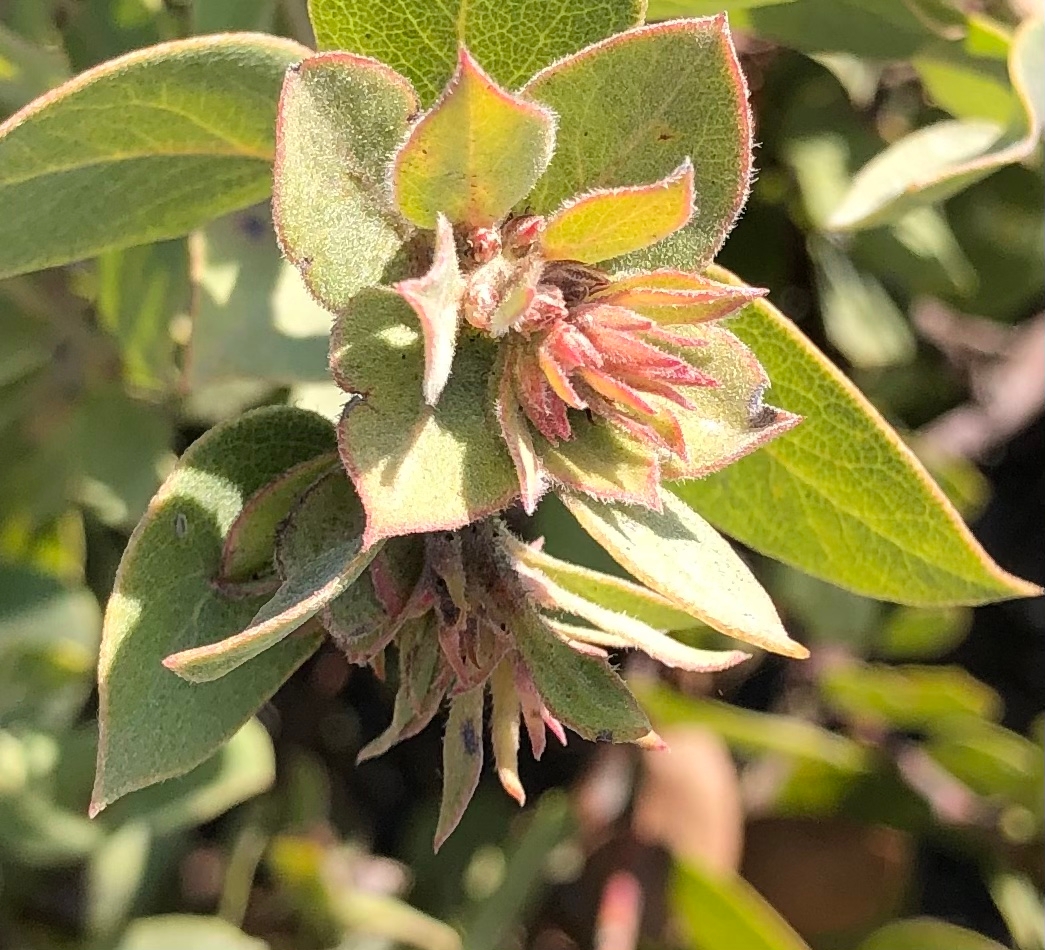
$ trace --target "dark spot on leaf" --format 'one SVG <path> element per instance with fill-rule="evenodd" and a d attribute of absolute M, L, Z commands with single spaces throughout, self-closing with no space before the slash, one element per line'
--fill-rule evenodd
<path fill-rule="evenodd" d="M 466 754 L 470 756 L 476 756 L 479 752 L 479 739 L 474 728 L 474 724 L 470 721 L 467 721 L 462 724 L 461 731 L 461 738 Z"/>
<path fill-rule="evenodd" d="M 288 68 L 288 71 L 295 74 L 300 73 L 302 65 L 301 62 L 291 64 Z"/>
<path fill-rule="evenodd" d="M 657 141 L 669 141 L 673 139 L 675 135 L 665 132 L 661 132 L 657 137 Z"/>
<path fill-rule="evenodd" d="M 766 428 L 774 424 L 779 417 L 779 412 L 774 407 L 762 404 L 762 393 L 760 392 L 752 399 L 749 409 L 748 425 L 751 430 L 758 430 Z"/>
<path fill-rule="evenodd" d="M 313 263 L 313 259 L 309 257 L 303 257 L 297 261 L 297 265 L 303 274 L 310 270 Z"/>
<path fill-rule="evenodd" d="M 601 742 L 613 742 L 613 734 L 611 730 L 601 730 L 596 735 L 596 741 Z"/>
<path fill-rule="evenodd" d="M 174 521 L 174 531 L 177 538 L 182 539 L 188 534 L 189 526 L 187 518 L 184 513 L 180 512 L 176 514 Z"/>

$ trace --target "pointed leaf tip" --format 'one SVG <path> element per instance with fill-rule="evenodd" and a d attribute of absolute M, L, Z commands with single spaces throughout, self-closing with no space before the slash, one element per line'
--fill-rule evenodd
<path fill-rule="evenodd" d="M 392 170 L 393 193 L 401 214 L 419 227 L 434 228 L 440 212 L 453 222 L 476 227 L 490 225 L 505 217 L 515 204 L 526 196 L 552 159 L 556 120 L 551 112 L 539 104 L 519 98 L 497 85 L 478 65 L 462 45 L 454 75 L 440 99 L 415 124 L 394 159 Z"/>
<path fill-rule="evenodd" d="M 646 248 L 662 240 L 686 225 L 692 216 L 694 208 L 694 170 L 691 160 L 687 158 L 676 170 L 662 180 L 650 184 L 596 190 L 568 202 L 548 220 L 540 238 L 542 254 L 549 260 L 575 260 L 593 264 Z"/>
<path fill-rule="evenodd" d="M 433 259 L 429 271 L 422 277 L 399 282 L 394 288 L 407 302 L 416 313 L 421 323 L 424 336 L 425 362 L 423 389 L 425 401 L 432 406 L 436 405 L 451 374 L 460 318 L 460 310 L 465 284 L 459 268 L 452 225 L 442 213 L 437 215 Z"/>

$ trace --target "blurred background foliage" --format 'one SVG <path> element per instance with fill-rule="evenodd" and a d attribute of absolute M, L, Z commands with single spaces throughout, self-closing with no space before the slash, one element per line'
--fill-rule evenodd
<path fill-rule="evenodd" d="M 438 799 L 439 727 L 356 770 L 353 756 L 388 720 L 394 687 L 322 650 L 220 754 L 185 777 L 133 795 L 92 822 L 86 818 L 95 746 L 93 675 L 102 611 L 126 537 L 179 452 L 210 425 L 253 405 L 284 400 L 334 415 L 343 398 L 326 379 L 327 320 L 277 253 L 266 208 L 254 208 L 190 236 L 0 283 L 0 947 L 5 949 L 230 950 L 415 947 L 437 950 L 695 948 L 699 950 L 1042 950 L 1045 616 L 1041 599 L 968 610 L 916 610 L 870 601 L 751 555 L 793 633 L 815 650 L 806 664 L 767 657 L 717 677 L 671 673 L 637 661 L 626 668 L 673 753 L 651 754 L 572 741 L 523 775 L 537 793 L 520 815 L 487 776 L 461 827 L 436 859 L 429 848 Z M 759 173 L 747 211 L 720 260 L 751 282 L 771 288 L 774 301 L 841 365 L 910 441 L 1003 567 L 1045 582 L 1045 477 L 1042 171 L 1039 88 L 1018 89 L 1007 68 L 1019 22 L 1042 14 L 1037 0 L 650 0 L 650 19 L 730 11 L 756 109 Z M 232 29 L 265 30 L 311 41 L 303 0 L 1 0 L 0 5 L 0 111 L 7 115 L 72 74 L 126 51 L 176 36 Z M 616 570 L 552 500 L 533 523 L 552 551 L 605 570 Z M 858 171 L 873 158 L 893 178 L 923 182 L 861 222 L 851 211 L 870 187 Z M 983 174 L 961 172 L 971 154 Z"/>

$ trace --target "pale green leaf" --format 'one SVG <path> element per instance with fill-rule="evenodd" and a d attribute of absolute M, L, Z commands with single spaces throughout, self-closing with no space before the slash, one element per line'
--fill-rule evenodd
<path fill-rule="evenodd" d="M 722 874 L 692 865 L 679 865 L 676 869 L 673 891 L 675 907 L 684 923 L 692 950 L 723 950 L 728 947 L 746 950 L 809 950 L 808 946 L 788 924 L 752 886 L 735 874 Z"/>
<path fill-rule="evenodd" d="M 482 768 L 484 740 L 483 730 L 485 684 L 455 696 L 452 700 L 443 741 L 443 783 L 441 803 L 434 841 L 434 850 L 438 851 L 459 823 L 477 787 Z"/>
<path fill-rule="evenodd" d="M 117 339 L 120 349 L 124 379 L 133 387 L 149 390 L 166 390 L 175 383 L 177 376 L 175 357 L 176 345 L 170 328 L 174 319 L 189 312 L 191 293 L 188 244 L 184 239 L 104 252 L 99 258 L 97 265 L 98 292 L 96 307 L 100 323 Z"/>
<path fill-rule="evenodd" d="M 549 111 L 530 101 L 520 99 L 497 85 L 462 46 L 456 71 L 439 101 L 416 123 L 396 155 L 391 174 L 397 207 L 406 218 L 420 227 L 434 229 L 438 215 L 443 214 L 453 223 L 487 227 L 505 217 L 515 203 L 524 198 L 547 167 L 554 149 L 555 119 Z"/>
<path fill-rule="evenodd" d="M 512 547 L 512 554 L 515 559 L 536 569 L 553 580 L 564 589 L 613 611 L 626 614 L 660 630 L 683 630 L 704 626 L 700 620 L 673 606 L 669 600 L 650 590 L 632 582 L 552 557 L 533 545 L 520 544 Z"/>
<path fill-rule="evenodd" d="M 206 683 L 219 679 L 281 642 L 304 625 L 352 585 L 380 549 L 377 545 L 363 551 L 361 537 L 341 543 L 308 561 L 288 577 L 269 601 L 260 608 L 246 629 L 221 641 L 174 653 L 164 659 L 163 665 L 191 683 Z"/>
<path fill-rule="evenodd" d="M 277 132 L 273 215 L 283 252 L 299 269 L 318 301 L 331 310 L 343 308 L 358 290 L 379 282 L 411 229 L 394 210 L 385 169 L 406 133 L 408 122 L 419 106 L 409 82 L 383 64 L 344 53 L 330 53 L 309 58 L 287 73 L 280 100 Z"/>
<path fill-rule="evenodd" d="M 495 363 L 495 347 L 479 339 L 471 339 L 459 346 L 452 375 L 435 411 L 424 403 L 421 390 L 423 367 L 421 339 L 414 313 L 402 298 L 388 290 L 372 289 L 359 294 L 336 323 L 331 344 L 331 365 L 337 382 L 347 391 L 362 394 L 347 405 L 339 428 L 342 459 L 367 512 L 366 543 L 401 534 L 457 528 L 506 507 L 519 492 L 513 465 L 502 441 L 487 397 L 487 379 Z"/>
<path fill-rule="evenodd" d="M 652 184 L 597 190 L 573 199 L 549 218 L 540 237 L 541 252 L 547 260 L 575 260 L 594 264 L 642 249 L 667 237 L 687 224 L 694 211 L 694 179 L 692 162 L 687 158 L 680 168 L 664 179 Z"/>
<path fill-rule="evenodd" d="M 99 667 L 100 721 L 99 757 L 92 807 L 94 813 L 129 791 L 187 772 L 219 748 L 318 646 L 318 636 L 290 638 L 213 685 L 190 685 L 163 667 L 161 660 L 175 650 L 196 647 L 245 628 L 265 598 L 225 599 L 214 588 L 225 538 L 249 497 L 293 466 L 330 450 L 330 424 L 318 416 L 282 406 L 258 410 L 212 430 L 189 448 L 136 529 L 124 554 L 106 614 Z"/>
<path fill-rule="evenodd" d="M 140 50 L 90 70 L 34 102 L 0 126 L 0 201 L 6 210 L 0 228 L 0 277 L 94 256 L 104 250 L 179 236 L 217 216 L 264 199 L 270 190 L 276 101 L 283 70 L 309 51 L 292 41 L 258 34 L 236 34 L 178 41 Z"/>
<path fill-rule="evenodd" d="M 918 918 L 888 923 L 859 945 L 859 950 L 1003 950 L 1002 945 L 980 934 L 943 921 L 929 918 Z"/>
<path fill-rule="evenodd" d="M 466 45 L 495 80 L 509 88 L 518 87 L 539 69 L 579 49 L 642 22 L 645 0 L 594 0 L 584 3 L 562 0 L 450 0 L 436 5 L 425 0 L 390 0 L 377 6 L 364 0 L 309 0 L 309 12 L 320 49 L 343 49 L 372 56 L 396 68 L 412 81 L 426 103 L 435 100 L 454 70 L 460 44 Z"/>
<path fill-rule="evenodd" d="M 422 387 L 426 403 L 435 406 L 451 373 L 460 319 L 460 310 L 465 284 L 459 268 L 453 230 L 449 220 L 438 213 L 432 264 L 425 276 L 398 282 L 394 288 L 413 308 L 421 324 L 425 343 L 425 373 Z"/>
<path fill-rule="evenodd" d="M 641 28 L 617 36 L 543 70 L 523 89 L 525 94 L 550 107 L 559 116 L 555 158 L 524 205 L 536 213 L 551 214 L 565 201 L 590 190 L 642 184 L 662 179 L 689 157 L 695 167 L 696 209 L 687 227 L 652 248 L 629 256 L 622 264 L 637 267 L 677 266 L 691 271 L 715 256 L 745 202 L 751 170 L 751 127 L 744 82 L 724 17 L 680 21 Z"/>
<path fill-rule="evenodd" d="M 923 729 L 932 732 L 949 729 L 954 720 L 971 717 L 995 719 L 1000 715 L 1001 700 L 994 691 L 956 665 L 939 667 L 910 665 L 892 666 L 852 663 L 825 672 L 820 679 L 820 691 L 825 702 L 837 711 L 855 720 L 872 722 L 898 730 Z"/>
<path fill-rule="evenodd" d="M 684 17 L 698 17 L 714 15 L 724 11 L 731 13 L 757 7 L 794 2 L 796 0 L 649 0 L 646 17 L 651 21 L 670 19 Z"/>
<path fill-rule="evenodd" d="M 162 916 L 141 918 L 132 922 L 114 950 L 184 950 L 187 946 L 196 950 L 267 950 L 268 944 L 261 940 L 247 935 L 221 918 L 171 914 Z"/>
<path fill-rule="evenodd" d="M 649 722 L 623 682 L 606 660 L 574 650 L 557 637 L 534 612 L 527 610 L 519 613 L 512 626 L 514 641 L 544 703 L 554 716 L 585 739 L 621 743 L 646 739 L 651 733 Z"/>
<path fill-rule="evenodd" d="M 68 65 L 61 51 L 53 47 L 33 43 L 4 25 L 0 23 L 0 109 L 5 113 L 18 109 L 66 79 L 69 73 Z"/>
<path fill-rule="evenodd" d="M 768 596 L 730 545 L 706 522 L 673 496 L 664 492 L 662 512 L 599 502 L 574 495 L 563 496 L 563 501 L 585 530 L 639 581 L 720 632 L 771 651 L 798 658 L 806 657 L 809 651 L 789 638 Z"/>
<path fill-rule="evenodd" d="M 194 236 L 194 311 L 185 369 L 187 383 L 194 392 L 224 384 L 292 385 L 296 383 L 330 381 L 326 361 L 331 315 L 311 298 L 297 270 L 280 256 L 267 207 L 259 207 L 215 221 Z"/>
<path fill-rule="evenodd" d="M 202 34 L 247 30 L 274 32 L 274 23 L 278 0 L 195 0 L 191 6 L 191 25 L 193 33 Z"/>
<path fill-rule="evenodd" d="M 827 225 L 834 230 L 860 230 L 891 221 L 917 206 L 940 202 L 1006 165 L 1024 160 L 1038 146 L 1045 110 L 1045 20 L 1027 20 L 1014 36 L 1009 59 L 1010 80 L 1020 99 L 1023 114 L 1008 126 L 976 119 L 945 121 L 918 130 L 891 145 L 858 172 Z"/>
<path fill-rule="evenodd" d="M 732 748 L 745 755 L 772 753 L 805 762 L 821 764 L 837 771 L 853 774 L 868 770 L 870 757 L 864 747 L 854 740 L 832 732 L 821 726 L 794 716 L 759 712 L 716 700 L 686 695 L 661 684 L 639 684 L 635 693 L 659 728 L 667 729 L 675 725 L 700 725 L 720 735 Z"/>
<path fill-rule="evenodd" d="M 705 480 L 675 484 L 672 489 L 721 529 L 754 549 L 837 585 L 871 597 L 922 606 L 972 604 L 1005 597 L 1033 595 L 1038 589 L 1005 573 L 990 560 L 915 457 L 852 384 L 776 308 L 761 300 L 747 307 L 728 326 L 756 352 L 773 383 L 772 401 L 806 418 L 799 428 Z M 728 280 L 729 273 L 716 268 L 712 276 Z"/>

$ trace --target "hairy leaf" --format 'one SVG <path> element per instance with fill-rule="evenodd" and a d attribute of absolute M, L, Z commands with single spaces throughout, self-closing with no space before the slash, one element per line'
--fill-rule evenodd
<path fill-rule="evenodd" d="M 341 309 L 361 287 L 377 284 L 411 230 L 394 210 L 386 177 L 386 166 L 406 132 L 408 121 L 418 107 L 414 91 L 405 79 L 381 63 L 345 53 L 330 53 L 312 57 L 287 72 L 280 101 L 277 131 L 273 215 L 283 252 L 298 268 L 318 301 L 331 310 Z"/>
<path fill-rule="evenodd" d="M 215 684 L 189 685 L 162 666 L 161 660 L 174 650 L 195 647 L 244 628 L 264 602 L 264 598 L 226 599 L 214 588 L 226 536 L 248 499 L 289 468 L 329 451 L 331 425 L 319 416 L 282 406 L 257 410 L 211 430 L 188 449 L 133 534 L 119 568 L 105 619 L 99 667 L 100 723 L 98 766 L 92 803 L 93 814 L 129 791 L 188 771 L 208 757 L 240 727 L 318 646 L 318 636 L 289 639 Z"/>
<path fill-rule="evenodd" d="M 644 0 L 595 0 L 581 4 L 566 0 L 454 0 L 436 4 L 423 0 L 392 0 L 378 5 L 362 0 L 309 0 L 309 10 L 319 49 L 343 49 L 369 55 L 386 62 L 410 78 L 426 103 L 434 100 L 449 79 L 456 65 L 459 46 L 464 43 L 497 81 L 509 88 L 516 88 L 539 69 L 583 47 L 640 23 L 645 6 Z"/>
<path fill-rule="evenodd" d="M 487 380 L 495 360 L 494 346 L 476 338 L 464 341 L 457 351 L 453 373 L 436 410 L 424 404 L 421 392 L 423 365 L 421 341 L 413 312 L 403 299 L 389 290 L 371 289 L 359 294 L 336 323 L 331 343 L 331 365 L 338 384 L 347 391 L 362 394 L 347 406 L 338 430 L 342 459 L 367 512 L 366 545 L 394 535 L 457 528 L 503 508 L 519 493 L 513 465 L 502 442 L 487 396 Z"/>
<path fill-rule="evenodd" d="M 534 212 L 551 214 L 562 202 L 590 190 L 634 185 L 662 179 L 689 157 L 695 167 L 696 209 L 687 227 L 652 248 L 629 255 L 624 264 L 637 267 L 676 266 L 691 270 L 713 258 L 735 221 L 746 198 L 751 170 L 751 125 L 744 82 L 724 17 L 651 25 L 616 36 L 541 71 L 525 88 L 523 93 L 550 107 L 559 117 L 555 158 L 524 204 Z"/>
<path fill-rule="evenodd" d="M 439 815 L 433 849 L 437 852 L 459 823 L 477 787 L 483 764 L 484 684 L 455 696 L 451 703 L 443 744 L 443 788 Z"/>
<path fill-rule="evenodd" d="M 555 121 L 553 115 L 538 104 L 518 98 L 495 84 L 461 46 L 457 70 L 439 101 L 416 123 L 396 155 L 391 174 L 396 203 L 403 216 L 420 227 L 434 229 L 438 215 L 443 213 L 452 223 L 486 227 L 503 218 L 527 194 L 548 165 L 554 148 Z"/>
<path fill-rule="evenodd" d="M 432 266 L 424 276 L 396 283 L 395 289 L 414 310 L 421 324 L 425 342 L 425 371 L 422 390 L 427 404 L 435 406 L 451 373 L 460 316 L 460 308 L 465 286 L 459 267 L 452 226 L 444 215 L 438 213 Z"/>
<path fill-rule="evenodd" d="M 651 729 L 648 721 L 623 682 L 604 659 L 580 653 L 565 644 L 532 611 L 521 611 L 512 626 L 514 639 L 543 701 L 554 716 L 586 739 L 621 743 L 640 740 L 650 735 Z"/>
<path fill-rule="evenodd" d="M 510 660 L 504 659 L 495 669 L 491 677 L 492 710 L 491 715 L 491 739 L 498 777 L 505 791 L 521 806 L 525 804 L 525 793 L 519 776 L 518 755 L 520 743 L 520 725 L 521 707 L 515 683 L 514 673 Z"/>
<path fill-rule="evenodd" d="M 180 236 L 214 218 L 265 198 L 270 191 L 275 109 L 280 79 L 287 66 L 309 53 L 293 41 L 257 34 L 231 34 L 176 41 L 134 52 L 94 68 L 45 95 L 0 125 L 0 199 L 5 211 L 0 227 L 0 277 L 62 264 L 115 248 Z"/>
<path fill-rule="evenodd" d="M 675 497 L 664 492 L 662 512 L 601 503 L 575 495 L 563 495 L 563 501 L 585 530 L 620 564 L 643 583 L 720 632 L 771 651 L 798 658 L 808 657 L 808 651 L 788 637 L 767 594 L 732 548 L 713 528 Z"/>
<path fill-rule="evenodd" d="M 570 201 L 549 218 L 540 238 L 541 253 L 548 260 L 575 260 L 594 264 L 642 249 L 667 237 L 687 224 L 693 214 L 694 180 L 692 164 L 688 158 L 675 172 L 657 183 L 598 190 Z"/>
<path fill-rule="evenodd" d="M 1035 595 L 1039 588 L 1006 574 L 991 561 L 917 459 L 853 385 L 781 314 L 767 302 L 759 301 L 748 306 L 729 326 L 758 354 L 773 383 L 772 399 L 785 409 L 806 415 L 806 421 L 792 432 L 707 479 L 673 485 L 673 490 L 722 530 L 760 552 L 842 587 L 868 596 L 918 606 L 974 604 L 998 598 Z M 721 281 L 732 276 L 717 268 L 711 275 Z"/>
<path fill-rule="evenodd" d="M 377 553 L 379 546 L 372 546 L 363 552 L 361 537 L 344 541 L 308 561 L 288 577 L 269 601 L 261 607 L 245 630 L 221 641 L 175 653 L 164 659 L 164 666 L 192 683 L 205 683 L 224 677 L 250 660 L 279 643 L 301 627 L 352 585 Z"/>
<path fill-rule="evenodd" d="M 659 270 L 618 279 L 594 295 L 595 299 L 632 310 L 661 324 L 669 326 L 718 320 L 734 313 L 753 299 L 764 295 L 766 291 L 760 288 L 722 284 L 701 275 L 681 271 Z"/>
<path fill-rule="evenodd" d="M 220 578 L 224 581 L 240 582 L 275 573 L 274 555 L 278 526 L 307 488 L 322 475 L 337 465 L 336 440 L 331 431 L 331 451 L 296 465 L 256 492 L 246 503 L 230 529 L 223 548 Z"/>

